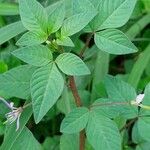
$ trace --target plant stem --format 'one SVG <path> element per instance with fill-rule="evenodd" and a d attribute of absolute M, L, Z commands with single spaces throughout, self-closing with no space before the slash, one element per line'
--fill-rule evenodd
<path fill-rule="evenodd" d="M 78 92 L 76 85 L 75 80 L 73 76 L 70 76 L 69 79 L 70 84 L 69 82 L 70 88 L 74 97 L 75 101 L 77 107 L 81 107 L 82 105 L 82 103 L 79 95 Z"/>
<path fill-rule="evenodd" d="M 79 56 L 80 57 L 82 58 L 85 51 L 89 45 L 94 33 L 90 33 L 83 48 L 81 50 Z"/>
<path fill-rule="evenodd" d="M 73 76 L 70 76 L 69 78 L 69 82 L 70 88 L 74 97 L 75 101 L 77 107 L 81 107 L 82 105 L 81 99 L 78 93 L 78 91 L 76 85 L 75 80 Z M 85 131 L 83 130 L 81 131 L 80 132 L 80 136 L 79 134 L 80 138 L 80 143 L 79 148 L 80 150 L 84 150 L 85 146 Z"/>
<path fill-rule="evenodd" d="M 81 107 L 82 106 L 82 102 L 80 96 L 79 96 L 75 81 L 74 77 L 72 76 L 69 77 L 69 82 L 70 88 L 74 97 L 75 101 L 77 107 Z M 85 44 L 84 46 L 80 51 L 79 57 L 80 57 L 82 58 L 85 51 L 89 45 L 94 33 L 91 33 L 87 39 Z M 83 131 L 80 131 L 80 141 L 79 150 L 84 150 L 85 148 L 85 130 L 81 130 Z"/>
<path fill-rule="evenodd" d="M 129 127 L 135 122 L 137 121 L 138 117 L 135 118 L 130 121 L 124 126 L 120 129 L 120 133 L 121 132 L 125 129 Z"/>

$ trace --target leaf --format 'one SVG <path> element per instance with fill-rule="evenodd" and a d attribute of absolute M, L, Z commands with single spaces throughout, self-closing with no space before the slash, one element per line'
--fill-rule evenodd
<path fill-rule="evenodd" d="M 20 12 L 21 20 L 24 26 L 30 31 L 32 31 L 40 34 L 47 33 L 47 17 L 46 12 L 41 4 L 35 0 L 19 0 L 19 8 Z"/>
<path fill-rule="evenodd" d="M 69 37 L 61 37 L 61 38 L 56 40 L 57 44 L 60 45 L 65 46 L 74 47 L 74 43 L 72 41 Z"/>
<path fill-rule="evenodd" d="M 90 0 L 93 4 L 94 5 L 96 10 L 99 12 L 97 16 L 94 18 L 90 24 L 91 29 L 92 31 L 96 31 L 108 28 L 117 28 L 123 26 L 129 19 L 132 13 L 136 3 L 136 0 L 114 0 L 116 1 L 108 0 L 98 0 L 100 1 L 94 0 Z"/>
<path fill-rule="evenodd" d="M 82 30 L 93 18 L 96 14 L 93 14 L 89 12 L 88 14 L 88 12 L 84 12 L 84 13 L 77 14 L 70 17 L 65 20 L 62 26 L 61 33 L 62 36 L 70 36 Z"/>
<path fill-rule="evenodd" d="M 56 61 L 55 61 L 58 66 L 62 72 L 68 75 L 76 75 L 78 76 L 83 75 L 90 74 L 90 72 L 88 68 L 85 64 L 80 58 L 73 54 L 69 53 L 62 53 L 64 54 L 60 54 L 56 59 Z"/>
<path fill-rule="evenodd" d="M 33 106 L 33 110 L 34 114 L 35 122 L 38 123 L 48 111 L 55 103 L 63 91 L 64 83 L 62 76 L 58 70 L 55 64 L 52 63 L 48 65 L 43 67 L 36 70 L 32 77 L 31 82 L 31 93 Z"/>
<path fill-rule="evenodd" d="M 17 67 L 10 70 L 5 73 L 1 74 L 0 77 L 0 91 L 2 91 L 8 95 L 10 96 L 8 97 L 16 97 L 24 99 L 28 99 L 30 96 L 30 80 L 32 75 L 36 68 L 34 67 L 32 67 L 28 65 L 23 65 L 18 67 Z"/>
<path fill-rule="evenodd" d="M 63 134 L 60 139 L 60 150 L 79 150 L 79 135 L 77 134 Z"/>
<path fill-rule="evenodd" d="M 133 87 L 137 88 L 137 87 L 142 75 L 143 75 L 143 73 L 150 60 L 150 43 L 146 48 L 139 56 L 139 57 L 134 65 L 130 74 L 129 73 L 128 83 L 130 83 Z"/>
<path fill-rule="evenodd" d="M 86 125 L 88 121 L 89 113 L 88 109 L 84 107 L 80 107 L 82 108 L 76 108 L 74 109 L 68 114 L 67 115 L 64 119 L 61 124 L 60 130 L 61 132 L 70 134 L 71 133 L 76 133 L 80 131 L 85 128 Z"/>
<path fill-rule="evenodd" d="M 58 1 L 60 2 L 57 2 L 52 5 L 51 5 L 48 7 L 47 7 L 46 11 L 47 9 L 48 19 L 48 31 L 49 33 L 53 33 L 57 31 L 62 25 L 63 21 L 65 17 L 65 6 L 63 1 Z"/>
<path fill-rule="evenodd" d="M 28 63 L 34 66 L 42 66 L 46 65 L 50 62 L 51 62 L 53 58 L 52 55 L 52 54 L 49 48 L 43 45 L 34 45 L 36 46 L 32 46 L 24 47 L 20 48 L 12 52 L 13 55 L 27 63 Z"/>
<path fill-rule="evenodd" d="M 96 150 L 106 150 L 104 149 L 111 150 L 121 150 L 121 137 L 119 133 L 119 131 L 116 124 L 111 120 L 103 116 L 96 112 L 92 111 L 90 114 L 90 116 L 86 130 L 87 138 L 89 142 L 93 147 Z"/>
<path fill-rule="evenodd" d="M 20 117 L 20 126 L 18 131 L 16 132 L 15 133 L 16 127 L 16 123 L 14 123 L 10 125 L 8 125 L 6 129 L 3 143 L 1 147 L 1 150 L 5 150 L 4 149 L 8 150 L 12 150 L 12 148 L 15 142 L 17 142 L 17 141 L 23 130 L 25 126 L 32 114 L 32 107 L 27 107 L 22 113 Z"/>
<path fill-rule="evenodd" d="M 91 0 L 81 0 L 83 1 L 79 0 L 73 0 L 73 14 L 83 13 L 84 12 L 88 12 L 93 13 L 93 15 L 97 14 L 97 10 L 93 7 L 95 6 L 89 1 Z"/>
<path fill-rule="evenodd" d="M 142 138 L 143 140 L 150 141 L 150 135 L 148 131 L 150 130 L 150 117 L 140 117 L 138 120 L 137 124 L 138 128 L 139 134 Z"/>
<path fill-rule="evenodd" d="M 95 43 L 100 50 L 113 54 L 127 54 L 137 52 L 137 48 L 134 45 L 128 38 L 125 34 L 118 30 L 114 29 L 106 29 L 108 30 L 101 31 L 96 33 L 94 38 L 95 42 Z"/>
<path fill-rule="evenodd" d="M 27 32 L 24 34 L 23 35 L 17 42 L 16 44 L 20 46 L 28 46 L 37 45 L 46 41 L 47 39 L 47 35 L 43 34 L 44 35 L 40 35 L 36 33 L 32 32 L 28 31 L 30 32 Z"/>
<path fill-rule="evenodd" d="M 12 23 L 8 25 L 1 28 L 0 29 L 0 45 L 4 43 L 17 35 L 27 30 L 23 27 L 23 26 L 21 22 L 22 21 L 17 21 L 19 22 Z"/>
<path fill-rule="evenodd" d="M 125 118 L 130 119 L 136 117 L 137 117 L 138 113 L 137 107 L 130 105 L 130 102 L 136 99 L 136 92 L 134 88 L 130 85 L 123 81 L 115 77 L 109 76 L 107 76 L 104 81 L 105 86 L 108 96 L 109 101 L 107 102 L 114 103 L 112 102 L 126 103 L 126 104 L 119 106 L 119 105 L 115 107 L 109 107 L 106 109 L 112 109 L 112 110 L 122 114 Z"/>
<path fill-rule="evenodd" d="M 5 15 L 3 16 L 8 15 L 18 15 L 19 13 L 18 5 L 14 3 L 10 3 L 6 2 L 4 3 L 0 3 L 0 15 Z"/>

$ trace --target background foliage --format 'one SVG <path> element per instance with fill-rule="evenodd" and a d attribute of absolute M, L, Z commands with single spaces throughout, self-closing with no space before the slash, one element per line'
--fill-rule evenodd
<path fill-rule="evenodd" d="M 40 149 L 49 150 L 105 150 L 150 150 L 150 106 L 150 66 L 149 68 L 150 60 L 150 0 L 51 0 L 0 0 L 0 97 L 6 98 L 8 102 L 14 102 L 15 107 L 26 106 L 21 114 L 19 130 L 16 132 L 16 122 L 3 124 L 6 120 L 5 114 L 10 110 L 2 103 L 0 103 L 0 136 L 1 150 L 36 150 Z M 142 104 L 136 104 L 135 101 L 139 93 L 145 94 Z M 26 104 L 33 104 L 27 106 Z"/>

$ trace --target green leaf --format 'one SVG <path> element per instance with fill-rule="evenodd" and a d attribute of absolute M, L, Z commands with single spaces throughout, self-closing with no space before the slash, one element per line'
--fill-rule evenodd
<path fill-rule="evenodd" d="M 52 5 L 48 6 L 50 7 L 47 7 L 46 11 L 47 9 L 48 19 L 48 31 L 49 33 L 53 33 L 57 31 L 62 25 L 63 21 L 65 17 L 65 8 L 64 1 L 60 1 L 56 3 L 55 3 Z"/>
<path fill-rule="evenodd" d="M 12 150 L 12 148 L 14 144 L 15 143 L 16 143 L 23 130 L 24 129 L 27 122 L 31 116 L 32 114 L 32 107 L 27 107 L 22 113 L 20 117 L 20 126 L 18 131 L 16 133 L 15 129 L 16 131 L 16 123 L 14 123 L 10 125 L 7 126 L 7 130 L 5 132 L 4 141 L 1 147 L 1 150 Z"/>
<path fill-rule="evenodd" d="M 14 3 L 8 3 L 4 2 L 6 3 L 0 3 L 0 15 L 5 15 L 3 16 L 8 15 L 18 15 L 19 13 L 18 5 Z"/>
<path fill-rule="evenodd" d="M 96 112 L 92 111 L 90 114 L 90 116 L 86 130 L 87 138 L 89 142 L 93 147 L 96 150 L 106 150 L 104 149 L 111 150 L 121 150 L 121 137 L 119 133 L 119 131 L 116 124 L 111 120 L 103 116 Z"/>
<path fill-rule="evenodd" d="M 150 135 L 148 131 L 150 130 L 150 117 L 140 117 L 138 120 L 137 124 L 138 128 L 139 134 L 142 138 L 143 140 L 150 141 Z"/>
<path fill-rule="evenodd" d="M 121 103 L 125 103 L 127 104 L 117 105 L 112 105 L 112 108 L 111 105 L 106 107 L 101 108 L 99 109 L 104 109 L 106 111 L 112 111 L 112 114 L 116 114 L 115 113 L 119 115 L 119 114 L 124 116 L 125 118 L 130 119 L 138 116 L 138 111 L 137 107 L 130 105 L 130 102 L 136 99 L 136 92 L 134 88 L 125 82 L 115 77 L 109 76 L 108 75 L 105 79 L 104 83 L 105 85 L 108 96 L 108 100 L 106 100 L 107 103 L 113 103 L 117 102 Z M 105 101 L 103 102 L 105 103 Z"/>
<path fill-rule="evenodd" d="M 38 123 L 48 111 L 55 103 L 63 91 L 64 83 L 62 76 L 58 70 L 55 64 L 52 63 L 48 65 L 43 67 L 36 70 L 32 77 L 31 82 L 31 93 L 33 105 L 33 110 L 34 114 L 35 122 Z"/>
<path fill-rule="evenodd" d="M 106 77 L 104 83 L 106 88 L 107 94 L 108 92 L 108 97 L 113 99 L 117 101 L 117 100 L 124 101 L 122 100 L 127 101 L 135 100 L 136 98 L 136 92 L 134 88 L 132 86 L 125 82 L 121 80 L 116 77 L 114 77 L 109 75 L 107 76 Z"/>
<path fill-rule="evenodd" d="M 24 47 L 20 48 L 12 52 L 13 55 L 27 63 L 28 63 L 34 66 L 42 66 L 46 65 L 50 62 L 51 62 L 53 58 L 52 55 L 52 54 L 49 48 L 43 45 L 34 45 L 36 46 L 32 46 Z"/>
<path fill-rule="evenodd" d="M 76 75 L 78 76 L 83 75 L 90 74 L 90 72 L 88 68 L 85 64 L 80 58 L 73 54 L 69 53 L 62 53 L 64 54 L 60 54 L 56 59 L 56 62 L 58 66 L 62 72 L 68 75 Z"/>
<path fill-rule="evenodd" d="M 113 54 L 127 54 L 137 52 L 137 48 L 134 45 L 123 32 L 120 31 L 115 29 L 106 29 L 108 30 L 101 31 L 96 33 L 94 38 L 95 42 L 95 43 L 100 50 Z"/>
<path fill-rule="evenodd" d="M 70 36 L 82 30 L 93 18 L 96 14 L 97 13 L 93 14 L 89 12 L 90 13 L 86 12 L 83 12 L 85 13 L 80 13 L 72 16 L 66 19 L 63 24 L 62 26 L 61 33 L 62 36 Z"/>
<path fill-rule="evenodd" d="M 69 37 L 61 37 L 61 38 L 56 40 L 57 44 L 60 45 L 65 46 L 74 47 L 74 43 L 72 41 Z"/>
<path fill-rule="evenodd" d="M 19 0 L 19 7 L 21 19 L 24 26 L 30 31 L 32 31 L 40 34 L 47 33 L 47 17 L 46 12 L 42 5 L 38 2 L 35 0 Z"/>
<path fill-rule="evenodd" d="M 92 31 L 96 31 L 108 28 L 117 28 L 123 26 L 129 19 L 132 13 L 136 3 L 136 0 L 114 0 L 116 1 L 108 0 L 98 0 L 100 1 L 94 0 L 90 0 L 93 4 L 99 13 L 98 14 L 92 21 L 90 24 L 91 29 Z"/>
<path fill-rule="evenodd" d="M 79 150 L 79 135 L 77 134 L 64 134 L 61 136 L 60 143 L 60 150 Z"/>
<path fill-rule="evenodd" d="M 28 65 L 24 65 L 17 67 L 10 70 L 5 73 L 0 75 L 0 91 L 2 91 L 11 97 L 16 97 L 24 99 L 28 99 L 30 96 L 30 80 L 32 75 L 36 68 L 34 67 L 32 67 Z"/>
<path fill-rule="evenodd" d="M 74 109 L 68 114 L 67 115 L 62 122 L 61 125 L 60 131 L 64 133 L 76 133 L 80 131 L 85 128 L 86 125 L 88 121 L 89 115 L 89 110 L 87 108 L 83 107 Z"/>
<path fill-rule="evenodd" d="M 0 29 L 0 45 L 4 43 L 17 35 L 27 30 L 23 27 L 23 26 L 21 22 L 22 21 L 19 21 L 8 25 L 1 28 Z"/>
<path fill-rule="evenodd" d="M 46 41 L 47 39 L 47 35 L 43 34 L 42 36 L 42 34 L 40 35 L 36 33 L 32 32 L 28 31 L 30 32 L 27 32 L 24 34 L 23 35 L 17 42 L 16 44 L 20 46 L 28 46 L 37 45 Z"/>
<path fill-rule="evenodd" d="M 142 75 L 143 75 L 143 73 L 150 60 L 150 43 L 146 48 L 139 56 L 139 57 L 134 65 L 130 74 L 129 73 L 128 83 L 130 83 L 133 87 L 137 88 L 137 87 Z"/>

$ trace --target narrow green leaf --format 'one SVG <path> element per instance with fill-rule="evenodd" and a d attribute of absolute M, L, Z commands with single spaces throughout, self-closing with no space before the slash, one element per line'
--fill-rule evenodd
<path fill-rule="evenodd" d="M 134 45 L 123 32 L 120 31 L 115 29 L 106 29 L 108 30 L 101 31 L 96 33 L 94 38 L 95 42 L 95 43 L 100 50 L 113 54 L 127 54 L 137 52 L 137 48 Z"/>
<path fill-rule="evenodd" d="M 17 4 L 13 3 L 9 3 L 5 2 L 6 3 L 0 3 L 0 15 L 18 15 L 19 13 L 19 9 Z"/>
<path fill-rule="evenodd" d="M 47 7 L 46 11 L 47 9 L 48 19 L 48 31 L 49 33 L 53 33 L 57 31 L 61 26 L 65 17 L 65 8 L 64 1 L 60 1 L 56 3 L 55 3 L 52 5 L 48 6 L 50 7 Z"/>
<path fill-rule="evenodd" d="M 58 70 L 55 64 L 52 63 L 48 65 L 38 69 L 36 71 L 33 75 L 31 81 L 31 93 L 33 105 L 33 110 L 34 114 L 35 122 L 38 123 L 48 111 L 55 103 L 63 91 L 64 83 L 62 76 Z"/>
<path fill-rule="evenodd" d="M 52 54 L 49 48 L 43 45 L 34 45 L 36 46 L 32 46 L 24 47 L 20 48 L 12 52 L 13 55 L 27 63 L 28 63 L 34 66 L 43 66 L 47 64 L 52 61 L 53 57 L 52 58 Z"/>
<path fill-rule="evenodd" d="M 68 75 L 76 75 L 78 76 L 83 75 L 90 74 L 90 72 L 88 68 L 85 64 L 80 58 L 73 54 L 69 53 L 62 53 L 64 54 L 60 54 L 56 59 L 56 62 L 58 66 L 62 72 Z"/>
<path fill-rule="evenodd" d="M 27 32 L 24 34 L 23 35 L 17 42 L 16 44 L 20 46 L 28 46 L 37 45 L 46 41 L 47 39 L 47 35 L 43 34 L 42 36 L 42 34 L 40 35 L 36 33 L 32 32 L 28 31 L 30 32 Z"/>
<path fill-rule="evenodd" d="M 150 23 L 150 19 L 148 18 L 150 18 L 150 14 L 148 13 L 149 14 L 144 15 L 141 19 L 136 22 L 128 29 L 127 28 L 126 34 L 130 39 L 134 39 L 146 26 Z"/>
<path fill-rule="evenodd" d="M 104 149 L 111 150 L 121 150 L 121 137 L 119 133 L 119 131 L 116 124 L 111 120 L 108 118 L 107 118 L 96 112 L 92 111 L 90 114 L 90 116 L 89 121 L 87 126 L 86 131 L 88 142 L 92 145 L 95 150 L 106 150 Z"/>
<path fill-rule="evenodd" d="M 139 82 L 144 71 L 150 60 L 150 44 L 149 44 L 144 51 L 140 54 L 138 59 L 134 65 L 130 74 L 129 73 L 128 83 L 130 83 L 133 87 L 137 88 Z"/>
<path fill-rule="evenodd" d="M 98 1 L 90 0 L 93 4 L 99 13 L 98 14 L 92 21 L 90 24 L 92 31 L 96 31 L 108 28 L 117 28 L 123 26 L 129 19 L 132 13 L 135 6 L 137 0 L 114 0 L 116 1 L 108 0 L 100 0 Z"/>
<path fill-rule="evenodd" d="M 61 32 L 62 36 L 70 36 L 80 31 L 93 19 L 96 14 L 96 13 L 93 14 L 89 12 L 88 14 L 88 12 L 84 12 L 84 13 L 77 14 L 70 17 L 65 20 L 62 26 Z"/>
<path fill-rule="evenodd" d="M 62 122 L 61 125 L 60 131 L 64 133 L 76 133 L 80 131 L 85 128 L 86 125 L 88 121 L 89 115 L 89 110 L 87 108 L 83 107 L 79 108 L 76 108 L 74 109 L 68 114 L 67 115 Z"/>
<path fill-rule="evenodd" d="M 32 31 L 40 34 L 41 33 L 47 33 L 47 17 L 46 12 L 41 4 L 35 0 L 19 0 L 19 7 L 21 19 L 24 26 L 30 31 Z"/>
<path fill-rule="evenodd" d="M 30 80 L 32 75 L 36 68 L 34 67 L 32 67 L 28 65 L 23 65 L 18 67 L 17 67 L 10 70 L 5 73 L 1 74 L 0 77 L 0 91 L 2 91 L 11 97 L 16 97 L 24 99 L 26 99 L 30 97 Z"/>
<path fill-rule="evenodd" d="M 22 21 L 19 21 L 8 25 L 1 28 L 0 29 L 0 45 L 14 37 L 19 34 L 27 30 L 23 27 L 23 26 L 21 22 Z"/>

